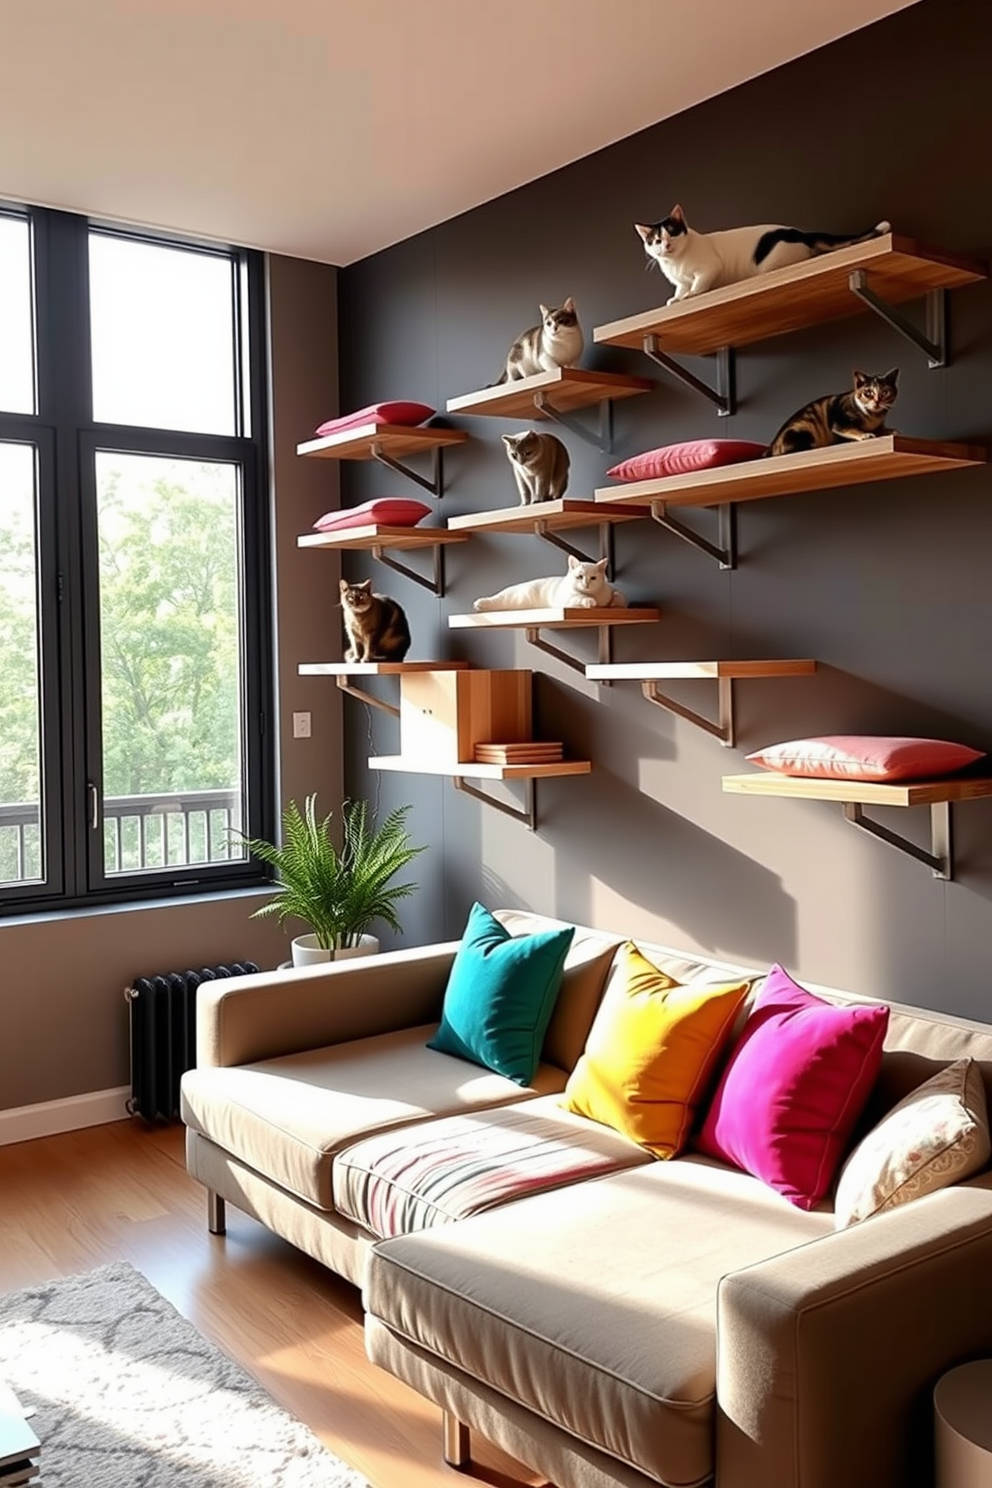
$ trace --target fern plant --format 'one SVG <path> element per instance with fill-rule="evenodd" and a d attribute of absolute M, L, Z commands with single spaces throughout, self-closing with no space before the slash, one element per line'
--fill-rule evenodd
<path fill-rule="evenodd" d="M 283 813 L 281 846 L 256 838 L 243 838 L 252 854 L 276 870 L 277 895 L 254 912 L 252 917 L 276 915 L 281 925 L 288 916 L 308 922 L 321 947 L 329 951 L 357 945 L 373 920 L 381 920 L 398 934 L 401 930 L 395 904 L 417 890 L 416 882 L 394 882 L 395 876 L 426 847 L 411 846 L 405 822 L 410 805 L 394 809 L 377 829 L 365 800 L 345 801 L 342 810 L 342 844 L 339 851 L 330 833 L 331 813 L 318 821 L 315 795 L 307 796 L 302 814 L 296 802 L 290 800 Z"/>

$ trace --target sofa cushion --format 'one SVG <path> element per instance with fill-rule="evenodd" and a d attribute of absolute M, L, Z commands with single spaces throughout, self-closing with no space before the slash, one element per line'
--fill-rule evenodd
<path fill-rule="evenodd" d="M 662 1158 L 673 1158 L 686 1143 L 698 1103 L 751 984 L 747 979 L 715 986 L 679 983 L 654 966 L 632 942 L 626 942 L 617 953 L 618 969 L 597 1013 L 583 1053 L 566 1086 L 562 1102 L 567 1109 L 613 1128 Z"/>
<path fill-rule="evenodd" d="M 648 1153 L 610 1130 L 562 1110 L 553 1095 L 514 1105 L 429 1121 L 412 1130 L 406 1127 L 357 1142 L 339 1153 L 332 1169 L 335 1209 L 380 1238 L 404 1234 L 467 1217 L 522 1196 L 650 1162 Z"/>
<path fill-rule="evenodd" d="M 521 1100 L 521 1086 L 501 1076 L 425 1048 L 433 1024 L 232 1068 L 208 1067 L 187 1072 L 182 1082 L 182 1116 L 186 1124 L 266 1177 L 315 1206 L 329 1211 L 333 1206 L 331 1171 L 334 1155 L 357 1138 L 408 1122 Z M 535 1094 L 561 1091 L 565 1081 L 561 1071 L 542 1065 L 533 1082 Z"/>
<path fill-rule="evenodd" d="M 714 1472 L 716 1291 L 723 1275 L 831 1232 L 830 1214 L 801 1212 L 750 1176 L 689 1156 L 527 1198 L 459 1223 L 380 1242 L 369 1255 L 365 1293 L 367 1310 L 396 1334 L 630 1466 L 665 1484 L 698 1484 Z"/>
<path fill-rule="evenodd" d="M 448 978 L 440 1025 L 430 1042 L 430 1048 L 485 1066 L 523 1086 L 529 1085 L 540 1060 L 545 1034 L 560 987 L 565 957 L 575 931 L 570 925 L 529 935 L 514 936 L 478 901 L 472 907 Z"/>

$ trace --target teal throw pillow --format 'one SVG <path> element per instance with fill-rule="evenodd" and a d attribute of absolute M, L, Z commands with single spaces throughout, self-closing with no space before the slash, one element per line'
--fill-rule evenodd
<path fill-rule="evenodd" d="M 574 926 L 513 937 L 480 903 L 474 903 L 446 987 L 441 1024 L 427 1047 L 479 1064 L 525 1087 L 531 1083 L 538 1066 L 545 1033 L 560 989 L 565 958 L 574 936 Z"/>

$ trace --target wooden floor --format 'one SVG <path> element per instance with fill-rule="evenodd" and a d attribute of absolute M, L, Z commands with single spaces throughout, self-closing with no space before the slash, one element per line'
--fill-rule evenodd
<path fill-rule="evenodd" d="M 120 1259 L 129 1261 L 206 1335 L 242 1364 L 280 1404 L 310 1427 L 332 1451 L 366 1475 L 375 1488 L 450 1488 L 476 1480 L 503 1488 L 543 1481 L 473 1436 L 472 1479 L 442 1464 L 439 1409 L 365 1359 L 358 1291 L 228 1205 L 228 1234 L 220 1239 L 207 1232 L 204 1190 L 185 1175 L 182 1128 L 151 1129 L 137 1121 L 126 1121 L 0 1148 L 0 1293 Z"/>

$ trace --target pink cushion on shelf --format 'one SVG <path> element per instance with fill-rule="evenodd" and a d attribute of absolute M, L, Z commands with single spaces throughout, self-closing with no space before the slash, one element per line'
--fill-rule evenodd
<path fill-rule="evenodd" d="M 965 745 L 941 740 L 900 736 L 830 735 L 794 740 L 772 745 L 747 755 L 747 760 L 764 768 L 785 774 L 805 777 L 890 782 L 938 777 L 959 770 L 983 757 L 982 752 Z"/>
<path fill-rule="evenodd" d="M 607 471 L 608 476 L 618 480 L 631 481 L 686 474 L 699 470 L 752 460 L 765 454 L 766 445 L 751 441 L 728 439 L 703 439 L 673 444 L 644 452 L 618 464 Z"/>
<path fill-rule="evenodd" d="M 313 525 L 315 530 L 326 532 L 346 528 L 373 525 L 396 526 L 413 526 L 432 511 L 431 507 L 419 500 L 408 498 L 378 498 L 366 502 L 358 506 L 331 511 L 320 517 Z"/>
<path fill-rule="evenodd" d="M 318 437 L 346 431 L 369 424 L 384 425 L 416 426 L 433 416 L 437 410 L 427 405 L 418 402 L 397 400 L 377 403 L 343 416 L 325 421 L 315 431 Z"/>
<path fill-rule="evenodd" d="M 890 1012 L 885 1005 L 838 1006 L 824 1001 L 797 984 L 778 964 L 768 973 L 708 1110 L 696 1144 L 699 1150 L 753 1174 L 802 1209 L 813 1209 L 827 1194 L 856 1123 L 877 1076 Z"/>

